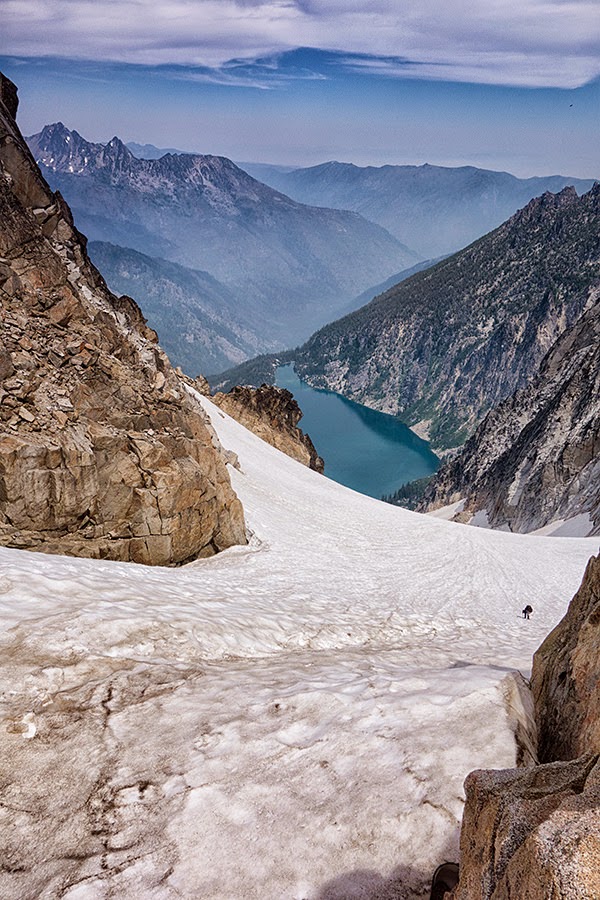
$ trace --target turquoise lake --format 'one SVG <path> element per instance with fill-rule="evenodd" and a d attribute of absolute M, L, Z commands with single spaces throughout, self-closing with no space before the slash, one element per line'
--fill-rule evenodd
<path fill-rule="evenodd" d="M 298 426 L 309 434 L 318 452 L 325 460 L 325 474 L 333 480 L 375 498 L 390 494 L 406 482 L 432 474 L 439 467 L 439 460 L 428 444 L 395 417 L 375 411 L 329 391 L 314 389 L 299 379 L 291 365 L 278 367 L 275 384 L 292 392 L 304 414 Z"/>

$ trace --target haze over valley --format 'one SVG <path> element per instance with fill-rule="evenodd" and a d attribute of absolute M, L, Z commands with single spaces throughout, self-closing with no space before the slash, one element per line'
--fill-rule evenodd
<path fill-rule="evenodd" d="M 28 139 L 33 155 L 54 188 L 60 190 L 72 207 L 77 226 L 92 240 L 105 241 L 208 272 L 236 297 L 242 324 L 253 320 L 255 333 L 271 346 L 293 345 L 309 335 L 315 327 L 334 317 L 348 299 L 375 282 L 418 261 L 419 255 L 406 247 L 385 230 L 352 212 L 304 206 L 253 179 L 229 160 L 215 156 L 168 155 L 156 160 L 137 160 L 117 137 L 105 145 L 87 143 L 78 133 L 56 123 Z M 205 366 L 200 356 L 195 374 Z"/>

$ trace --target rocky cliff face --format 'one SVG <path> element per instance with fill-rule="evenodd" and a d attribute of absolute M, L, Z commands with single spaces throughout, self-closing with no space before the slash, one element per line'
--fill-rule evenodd
<path fill-rule="evenodd" d="M 600 185 L 579 198 L 573 188 L 538 198 L 500 227 L 466 249 L 399 284 L 354 313 L 318 331 L 296 354 L 296 368 L 301 377 L 318 387 L 331 389 L 369 406 L 401 417 L 439 451 L 461 445 L 492 407 L 529 382 L 556 339 L 580 317 L 600 283 Z"/>
<path fill-rule="evenodd" d="M 319 457 L 310 437 L 297 427 L 302 415 L 300 408 L 293 396 L 288 390 L 265 384 L 258 388 L 237 386 L 227 393 L 218 393 L 211 398 L 220 408 L 268 443 L 312 469 L 322 473 L 324 468 L 323 460 Z"/>
<path fill-rule="evenodd" d="M 473 521 L 522 532 L 530 531 L 556 521 L 578 517 L 581 533 L 600 534 L 600 320 L 600 290 L 590 295 L 590 306 L 573 327 L 561 336 L 543 361 L 538 373 L 527 388 L 516 393 L 490 412 L 459 455 L 440 470 L 426 494 L 422 509 L 432 509 L 462 499 L 466 503 L 460 521 L 469 521 L 473 513 L 478 515 Z"/>
<path fill-rule="evenodd" d="M 454 900 L 551 900 L 595 900 L 600 894 L 600 831 L 599 827 L 600 777 L 600 757 L 596 754 L 570 762 L 549 764 L 525 770 L 479 770 L 470 774 L 465 782 L 466 802 L 461 833 L 460 881 L 452 896 Z"/>
<path fill-rule="evenodd" d="M 542 764 L 526 770 L 475 771 L 465 780 L 466 802 L 461 833 L 460 883 L 451 896 L 456 900 L 508 900 L 512 898 L 576 900 L 593 900 L 600 896 L 600 569 L 600 556 L 590 560 L 581 587 L 569 605 L 567 613 L 534 655 L 532 685 L 539 740 L 538 751 Z"/>
<path fill-rule="evenodd" d="M 132 299 L 112 295 L 87 256 L 84 239 L 73 226 L 71 214 L 60 194 L 51 193 L 16 126 L 16 87 L 2 76 L 0 82 L 0 281 L 2 344 L 0 355 L 0 543 L 14 547 L 157 564 L 175 564 L 245 541 L 243 513 L 202 411 L 187 392 Z"/>
<path fill-rule="evenodd" d="M 534 654 L 532 684 L 538 723 L 540 760 L 545 761 L 571 759 L 588 752 L 600 753 L 600 555 L 590 561 L 580 589 L 571 602 L 566 615 Z"/>

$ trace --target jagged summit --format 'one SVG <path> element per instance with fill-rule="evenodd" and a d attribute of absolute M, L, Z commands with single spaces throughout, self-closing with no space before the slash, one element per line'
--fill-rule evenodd
<path fill-rule="evenodd" d="M 119 137 L 115 136 L 105 144 L 89 142 L 76 131 L 68 129 L 62 122 L 44 126 L 39 134 L 26 139 L 38 163 L 50 171 L 63 171 L 76 175 L 83 175 L 93 171 L 103 170 L 116 179 L 127 176 L 135 157 Z"/>
<path fill-rule="evenodd" d="M 554 211 L 575 208 L 579 201 L 579 195 L 573 185 L 568 185 L 557 192 L 545 191 L 539 196 L 532 199 L 521 209 L 516 212 L 509 221 L 517 226 L 521 223 L 527 223 L 538 220 Z M 592 201 L 598 197 L 599 186 L 597 181 L 587 193 L 588 199 Z"/>
<path fill-rule="evenodd" d="M 88 143 L 76 130 L 70 130 L 61 122 L 45 125 L 39 134 L 27 139 L 28 143 L 38 162 L 50 169 L 65 166 L 72 172 L 79 172 L 84 171 L 90 159 L 102 153 L 103 145 Z"/>
<path fill-rule="evenodd" d="M 71 132 L 61 121 L 54 123 L 45 125 L 40 133 L 41 139 L 44 142 L 57 141 L 70 139 L 73 134 L 79 136 L 77 132 Z"/>
<path fill-rule="evenodd" d="M 91 240 L 104 241 L 209 273 L 239 297 L 243 316 L 260 323 L 261 336 L 273 346 L 296 345 L 324 322 L 330 320 L 359 291 L 418 261 L 419 257 L 388 232 L 352 212 L 305 206 L 255 179 L 224 156 L 192 154 L 166 154 L 157 159 L 137 159 L 117 137 L 106 144 L 91 143 L 59 124 L 47 127 L 27 140 L 48 181 L 65 196 L 72 208 L 76 224 Z"/>
<path fill-rule="evenodd" d="M 117 183 L 170 191 L 172 195 L 182 195 L 195 188 L 204 188 L 203 199 L 210 205 L 218 208 L 229 202 L 229 194 L 234 187 L 237 195 L 258 203 L 263 196 L 273 194 L 272 190 L 261 184 L 225 157 L 199 154 L 166 154 L 158 159 L 138 159 L 117 135 L 104 144 L 85 140 L 76 130 L 69 130 L 61 122 L 45 126 L 40 133 L 28 137 L 27 141 L 37 161 L 52 172 L 70 174 L 103 174 L 108 170 Z M 295 202 L 281 195 L 281 202 L 295 207 Z"/>

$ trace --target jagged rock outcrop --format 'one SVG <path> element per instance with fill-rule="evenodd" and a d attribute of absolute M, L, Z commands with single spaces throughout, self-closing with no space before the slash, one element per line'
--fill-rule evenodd
<path fill-rule="evenodd" d="M 590 560 L 580 589 L 571 602 L 564 618 L 536 651 L 531 682 L 538 735 L 538 755 L 542 763 L 527 770 L 482 770 L 471 773 L 465 782 L 466 802 L 461 833 L 460 883 L 451 896 L 456 900 L 510 900 L 514 898 L 533 900 L 596 900 L 600 892 L 600 556 Z"/>
<path fill-rule="evenodd" d="M 478 770 L 470 774 L 465 782 L 466 802 L 461 833 L 460 858 L 460 881 L 452 896 L 454 900 L 514 900 L 596 900 L 600 895 L 600 757 L 596 754 L 574 761 L 544 765 L 530 769 Z"/>
<path fill-rule="evenodd" d="M 2 348 L 0 355 L 0 544 L 14 547 L 156 564 L 176 564 L 245 541 L 243 511 L 232 489 L 224 461 L 201 410 L 171 366 L 133 300 L 112 295 L 87 256 L 84 239 L 74 227 L 68 205 L 45 183 L 16 125 L 16 87 L 0 75 L 0 280 Z"/>
<path fill-rule="evenodd" d="M 590 559 L 581 587 L 571 602 L 565 616 L 534 654 L 532 678 L 531 683 L 535 701 L 539 738 L 539 756 L 542 761 L 571 759 L 587 752 L 600 753 L 600 556 Z"/>
<path fill-rule="evenodd" d="M 228 414 L 268 443 L 312 469 L 322 473 L 324 468 L 324 462 L 318 455 L 310 437 L 297 427 L 303 413 L 290 391 L 281 388 L 264 384 L 258 388 L 243 386 L 237 386 L 227 393 L 217 393 L 211 399 Z"/>
<path fill-rule="evenodd" d="M 554 341 L 579 318 L 600 286 L 600 184 L 579 198 L 573 187 L 533 200 L 510 220 L 466 249 L 388 290 L 363 308 L 319 330 L 295 354 L 295 371 L 314 387 L 333 390 L 356 401 L 400 417 L 439 452 L 460 446 L 470 436 L 489 410 L 531 380 Z"/>
<path fill-rule="evenodd" d="M 465 507 L 460 514 L 461 521 L 468 521 L 478 512 L 475 522 L 526 533 L 556 521 L 579 517 L 579 533 L 600 534 L 600 289 L 590 297 L 590 306 L 570 329 L 559 338 L 542 363 L 538 373 L 525 389 L 517 392 L 490 412 L 460 453 L 440 470 L 427 490 L 421 509 L 426 511 L 463 499 Z"/>

